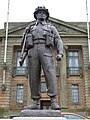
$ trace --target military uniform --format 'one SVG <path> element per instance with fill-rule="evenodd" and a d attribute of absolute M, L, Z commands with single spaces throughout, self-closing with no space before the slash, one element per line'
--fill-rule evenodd
<path fill-rule="evenodd" d="M 34 99 L 40 99 L 40 79 L 41 65 L 43 69 L 45 75 L 47 88 L 48 90 L 48 94 L 49 96 L 53 96 L 57 95 L 57 88 L 55 68 L 54 60 L 52 50 L 52 46 L 55 45 L 57 49 L 57 53 L 63 55 L 63 51 L 62 42 L 60 37 L 57 31 L 54 26 L 51 25 L 45 22 L 40 22 L 42 23 L 36 23 L 36 25 L 31 28 L 30 33 L 31 34 L 27 35 L 27 40 L 29 41 L 26 43 L 30 45 L 29 42 L 31 39 L 32 43 L 30 42 L 33 46 L 28 50 L 28 59 L 29 75 L 30 79 L 29 77 L 31 92 L 31 98 Z M 31 38 L 29 37 L 32 36 Z"/>
<path fill-rule="evenodd" d="M 55 64 L 53 55 L 52 50 L 52 46 L 55 46 L 57 49 L 57 55 L 59 55 L 63 56 L 63 44 L 61 39 L 55 27 L 49 23 L 48 23 L 44 20 L 45 21 L 40 21 L 38 19 L 35 25 L 31 27 L 27 27 L 25 31 L 29 31 L 26 35 L 26 47 L 28 51 L 28 68 L 29 78 L 31 93 L 31 97 L 33 100 L 37 100 L 34 105 L 29 107 L 30 109 L 37 108 L 38 102 L 37 102 L 40 98 L 40 92 L 41 74 L 41 65 L 42 67 L 44 72 L 47 88 L 48 91 L 47 92 L 51 99 L 52 106 L 51 104 L 52 109 L 59 109 L 59 105 L 56 103 L 56 99 L 55 97 L 57 94 L 57 86 L 56 77 Z M 38 7 L 34 13 L 35 20 L 36 19 L 37 19 L 36 15 L 40 9 L 46 12 L 47 18 L 48 20 L 49 14 L 48 9 L 47 9 L 43 7 Z M 22 44 L 23 42 L 24 38 L 22 41 Z M 25 37 L 25 33 L 24 36 L 23 38 Z"/>

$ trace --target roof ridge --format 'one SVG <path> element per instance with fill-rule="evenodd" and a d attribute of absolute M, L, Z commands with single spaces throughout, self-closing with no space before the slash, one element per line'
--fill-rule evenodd
<path fill-rule="evenodd" d="M 67 26 L 67 27 L 75 29 L 82 32 L 87 33 L 87 31 L 79 27 L 80 26 L 76 27 L 75 25 L 70 24 L 70 22 L 66 22 L 55 18 L 50 17 L 50 21 L 51 20 L 55 22 L 57 21 L 58 22 L 63 24 L 61 25 Z"/>

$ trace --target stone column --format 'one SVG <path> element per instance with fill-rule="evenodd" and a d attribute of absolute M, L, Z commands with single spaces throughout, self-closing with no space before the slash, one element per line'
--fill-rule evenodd
<path fill-rule="evenodd" d="M 84 92 L 85 96 L 84 98 L 85 102 L 85 105 L 87 109 L 90 108 L 90 93 L 89 95 L 90 91 L 90 88 L 89 90 L 90 86 L 90 81 L 89 83 L 90 79 L 90 69 L 88 69 L 89 62 L 88 51 L 88 47 L 84 45 L 83 47 L 82 45 L 83 57 L 83 69 L 84 77 L 83 75 L 84 79 L 84 83 L 85 89 L 84 87 L 85 94 Z"/>
<path fill-rule="evenodd" d="M 64 48 L 64 55 L 60 65 L 60 72 L 61 86 L 61 92 L 60 90 L 61 94 L 61 99 L 60 97 L 61 101 L 61 107 L 63 108 L 67 108 L 67 80 L 66 75 L 67 77 L 66 68 L 66 51 Z"/>

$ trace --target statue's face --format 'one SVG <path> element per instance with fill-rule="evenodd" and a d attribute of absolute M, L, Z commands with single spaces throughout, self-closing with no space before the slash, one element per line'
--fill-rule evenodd
<path fill-rule="evenodd" d="M 37 15 L 36 13 L 37 20 L 41 20 L 42 21 L 46 20 L 47 16 L 46 12 L 42 10 L 40 11 L 38 11 Z"/>

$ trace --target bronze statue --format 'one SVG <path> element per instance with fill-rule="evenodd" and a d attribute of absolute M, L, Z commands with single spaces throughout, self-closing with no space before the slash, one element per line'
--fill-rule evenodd
<path fill-rule="evenodd" d="M 51 109 L 56 110 L 60 110 L 60 106 L 58 104 L 56 100 L 57 92 L 57 87 L 56 78 L 55 67 L 54 58 L 52 52 L 52 46 L 55 46 L 57 49 L 57 55 L 56 57 L 57 61 L 61 61 L 61 60 L 63 56 L 63 44 L 61 39 L 59 35 L 59 34 L 54 26 L 47 22 L 49 17 L 49 13 L 48 8 L 47 10 L 44 6 L 42 7 L 38 7 L 36 8 L 34 13 L 34 17 L 36 20 L 36 24 L 33 26 L 28 26 L 25 31 L 23 37 L 21 45 L 22 45 L 23 50 L 22 51 L 22 55 L 25 47 L 26 47 L 27 51 L 26 55 L 28 54 L 28 68 L 29 78 L 31 94 L 31 98 L 33 99 L 33 104 L 29 106 L 25 107 L 28 109 L 40 109 L 40 103 L 39 105 L 40 99 L 40 93 L 41 71 L 41 66 L 42 66 L 45 76 L 46 83 L 48 91 L 48 95 L 50 96 L 51 102 Z M 21 56 L 22 60 L 20 63 L 21 67 L 22 66 L 24 58 L 25 60 L 25 55 L 23 59 L 23 55 Z"/>

